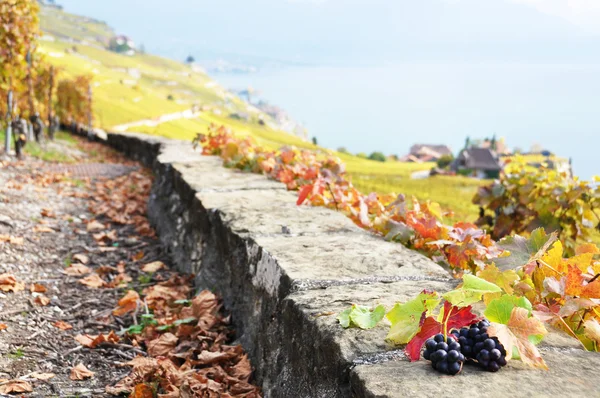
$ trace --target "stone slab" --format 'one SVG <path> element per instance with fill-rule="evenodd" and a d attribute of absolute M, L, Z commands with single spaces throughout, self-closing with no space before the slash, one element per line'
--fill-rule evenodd
<path fill-rule="evenodd" d="M 450 396 L 481 397 L 496 397 L 500 398 L 511 397 L 600 397 L 600 385 L 598 381 L 598 369 L 600 369 L 600 354 L 581 350 L 546 350 L 542 353 L 549 367 L 548 371 L 527 368 L 520 361 L 510 361 L 508 365 L 496 373 L 485 372 L 473 366 L 464 366 L 461 374 L 453 377 L 440 375 L 431 368 L 429 362 L 421 361 L 411 363 L 407 360 L 392 361 L 380 364 L 356 366 L 351 373 L 352 394 L 356 397 L 374 398 L 427 397 L 436 398 Z"/>
<path fill-rule="evenodd" d="M 306 235 L 343 233 L 359 233 L 363 231 L 344 215 L 324 208 L 308 206 L 297 206 L 296 201 L 296 194 L 283 190 L 262 189 L 258 190 L 224 191 L 213 192 L 202 189 L 196 196 L 206 209 L 217 209 L 224 223 L 234 232 L 254 236 L 276 236 L 287 235 L 292 237 Z"/>

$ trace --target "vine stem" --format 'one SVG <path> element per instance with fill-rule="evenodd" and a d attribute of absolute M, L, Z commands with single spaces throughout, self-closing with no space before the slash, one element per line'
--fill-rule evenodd
<path fill-rule="evenodd" d="M 337 210 L 339 211 L 338 203 L 333 192 L 331 188 L 331 186 L 329 182 L 326 182 L 326 184 L 330 193 L 332 196 L 336 209 Z"/>

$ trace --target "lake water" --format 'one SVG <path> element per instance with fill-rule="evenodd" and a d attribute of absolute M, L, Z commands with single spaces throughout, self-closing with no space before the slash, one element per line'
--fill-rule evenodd
<path fill-rule="evenodd" d="M 466 138 L 504 137 L 508 146 L 527 150 L 536 143 L 563 157 L 572 157 L 575 173 L 585 179 L 600 173 L 600 164 L 597 153 L 600 145 L 600 65 L 502 65 L 410 64 L 381 67 L 295 67 L 273 70 L 265 70 L 249 75 L 231 75 L 221 74 L 214 76 L 225 88 L 242 89 L 251 86 L 260 91 L 260 97 L 283 108 L 307 127 L 310 136 L 316 136 L 320 145 L 332 148 L 343 146 L 352 152 L 382 151 L 387 154 L 405 155 L 413 143 L 442 143 L 450 145 L 456 153 L 463 145 Z"/>

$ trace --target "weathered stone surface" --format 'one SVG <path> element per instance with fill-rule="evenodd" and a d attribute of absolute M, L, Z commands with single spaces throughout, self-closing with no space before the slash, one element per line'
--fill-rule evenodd
<path fill-rule="evenodd" d="M 508 365 L 496 373 L 484 372 L 474 366 L 464 366 L 461 374 L 453 377 L 443 376 L 433 370 L 428 362 L 422 361 L 411 363 L 406 360 L 400 360 L 374 365 L 358 365 L 351 371 L 352 396 L 371 398 L 428 397 L 436 398 L 449 396 L 482 397 L 600 397 L 600 386 L 597 382 L 597 374 L 600 363 L 597 353 L 585 352 L 581 350 L 546 350 L 543 354 L 549 367 L 548 371 L 527 368 L 520 361 L 510 361 Z"/>
<path fill-rule="evenodd" d="M 445 270 L 425 257 L 398 244 L 389 243 L 358 228 L 341 214 L 326 209 L 295 206 L 296 196 L 282 185 L 259 176 L 223 168 L 219 158 L 201 156 L 189 143 L 135 134 L 109 134 L 107 143 L 153 168 L 156 177 L 149 205 L 149 217 L 180 270 L 195 273 L 198 288 L 208 287 L 221 295 L 239 333 L 237 341 L 245 347 L 256 369 L 256 378 L 263 383 L 265 397 L 370 397 L 490 395 L 495 396 L 600 396 L 594 376 L 600 365 L 597 354 L 580 351 L 577 341 L 553 332 L 540 346 L 550 367 L 549 372 L 526 369 L 515 362 L 495 375 L 469 367 L 458 377 L 442 377 L 430 370 L 425 362 L 409 363 L 402 352 L 386 343 L 387 325 L 381 324 L 369 331 L 341 328 L 336 319 L 337 313 L 352 303 L 367 305 L 382 303 L 390 308 L 395 301 L 405 301 L 424 289 L 448 291 L 456 285 Z"/>
<path fill-rule="evenodd" d="M 196 153 L 195 156 L 201 158 L 185 163 L 176 162 L 171 165 L 190 185 L 194 189 L 198 192 L 216 192 L 246 190 L 275 190 L 286 191 L 285 185 L 265 178 L 264 176 L 257 174 L 247 173 L 237 170 L 224 168 L 220 159 L 207 156 L 203 157 Z M 287 194 L 291 197 L 292 193 Z"/>
<path fill-rule="evenodd" d="M 405 301 L 415 296 L 424 289 L 437 290 L 442 292 L 452 290 L 456 285 L 455 281 L 400 281 L 402 282 L 335 286 L 323 289 L 300 291 L 291 294 L 283 300 L 280 315 L 284 318 L 278 333 L 280 337 L 276 353 L 279 360 L 287 361 L 286 366 L 280 367 L 277 372 L 264 380 L 266 386 L 273 396 L 324 397 L 350 396 L 349 385 L 349 372 L 354 363 L 366 363 L 391 358 L 403 358 L 404 354 L 395 347 L 384 341 L 390 326 L 384 321 L 371 330 L 362 330 L 354 328 L 345 329 L 340 326 L 337 320 L 337 314 L 352 304 L 372 306 L 382 304 L 389 310 L 396 301 Z"/>
<path fill-rule="evenodd" d="M 233 231 L 241 235 L 246 234 L 250 236 L 284 236 L 295 237 L 300 235 L 363 233 L 350 219 L 339 213 L 324 208 L 307 206 L 297 206 L 296 201 L 296 195 L 291 192 L 279 190 L 240 190 L 229 192 L 217 191 L 208 191 L 204 189 L 196 195 L 205 208 L 218 210 L 219 215 L 225 224 Z"/>

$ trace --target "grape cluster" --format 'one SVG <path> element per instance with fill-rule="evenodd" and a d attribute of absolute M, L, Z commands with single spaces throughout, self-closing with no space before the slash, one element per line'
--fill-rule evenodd
<path fill-rule="evenodd" d="M 485 320 L 473 324 L 468 327 L 464 327 L 459 330 L 454 330 L 451 332 L 459 342 L 462 354 L 468 359 L 474 360 L 483 368 L 488 371 L 495 372 L 507 364 L 506 357 L 506 352 L 504 348 L 496 337 L 490 337 L 486 331 L 490 325 L 489 321 Z"/>
<path fill-rule="evenodd" d="M 459 343 L 451 339 L 446 340 L 443 334 L 437 334 L 432 339 L 428 339 L 425 344 L 425 350 L 423 354 L 424 358 L 431 361 L 433 368 L 439 372 L 451 375 L 455 375 L 461 371 L 465 357 L 461 352 L 461 347 Z"/>
<path fill-rule="evenodd" d="M 425 342 L 425 349 L 422 356 L 427 360 L 430 360 L 434 369 L 440 372 L 451 375 L 455 375 L 461 371 L 463 363 L 467 360 L 471 362 L 475 362 L 487 371 L 495 372 L 507 364 L 506 357 L 506 351 L 497 338 L 488 336 L 487 330 L 490 325 L 489 321 L 484 319 L 467 327 L 451 331 L 448 339 L 445 339 L 443 334 L 438 334 Z"/>

